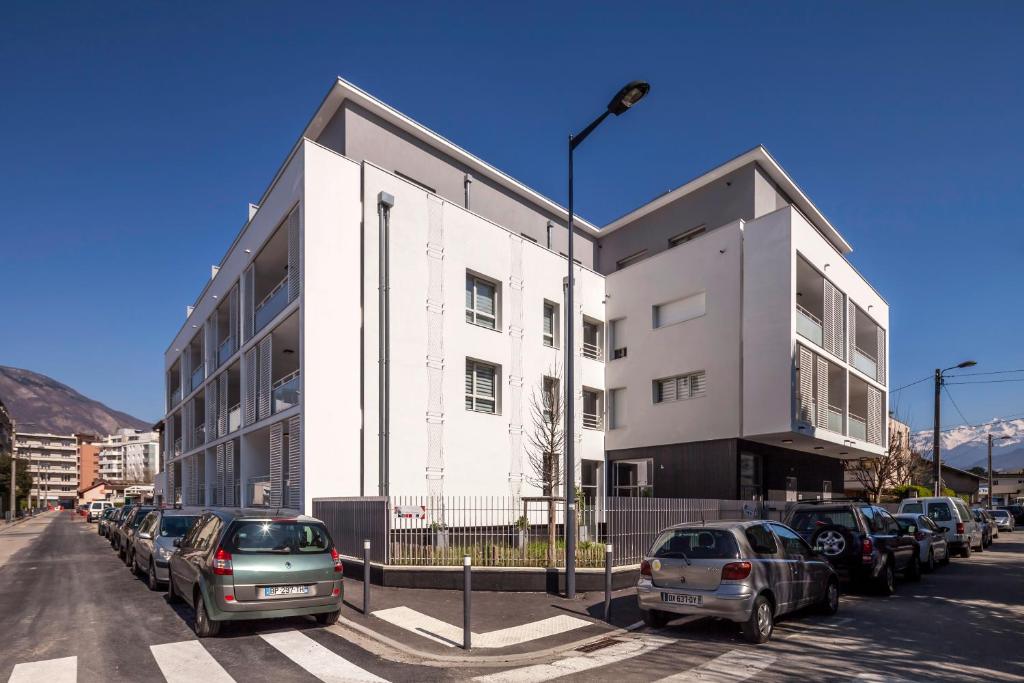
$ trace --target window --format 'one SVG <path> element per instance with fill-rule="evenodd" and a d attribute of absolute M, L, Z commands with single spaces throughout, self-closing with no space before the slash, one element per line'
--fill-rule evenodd
<path fill-rule="evenodd" d="M 787 556 L 792 557 L 808 557 L 812 554 L 810 548 L 806 542 L 790 529 L 778 524 L 771 524 L 772 529 L 780 540 Z"/>
<path fill-rule="evenodd" d="M 621 269 L 625 268 L 641 260 L 645 257 L 648 250 L 644 249 L 621 259 L 616 262 L 616 268 Z"/>
<path fill-rule="evenodd" d="M 603 360 L 601 346 L 602 324 L 584 318 L 583 325 L 583 342 L 581 351 L 584 357 L 596 360 Z"/>
<path fill-rule="evenodd" d="M 705 233 L 706 229 L 705 225 L 701 224 L 669 239 L 668 242 L 668 247 L 672 248 L 692 240 L 700 235 Z"/>
<path fill-rule="evenodd" d="M 552 421 L 552 413 L 554 408 L 561 406 L 561 399 L 558 379 L 545 376 L 543 380 L 543 394 L 542 398 L 544 406 L 544 420 L 549 423 Z"/>
<path fill-rule="evenodd" d="M 671 402 L 705 395 L 706 387 L 706 374 L 702 371 L 694 373 L 656 380 L 654 384 L 654 403 Z"/>
<path fill-rule="evenodd" d="M 582 420 L 583 428 L 588 429 L 594 429 L 598 430 L 602 429 L 602 417 L 600 392 L 584 388 L 583 391 L 583 411 Z"/>
<path fill-rule="evenodd" d="M 625 318 L 609 321 L 609 334 L 610 332 L 609 346 L 612 350 L 611 355 L 611 360 L 623 358 L 627 357 L 627 349 L 625 329 Z"/>
<path fill-rule="evenodd" d="M 933 520 L 940 521 L 952 521 L 952 515 L 948 504 L 944 502 L 937 503 L 928 503 L 928 514 Z"/>
<path fill-rule="evenodd" d="M 701 528 L 686 528 L 666 531 L 653 543 L 651 555 L 656 558 L 691 560 L 696 559 L 735 559 L 739 557 L 739 550 L 732 532 L 724 530 Z"/>
<path fill-rule="evenodd" d="M 748 528 L 745 533 L 752 550 L 759 555 L 774 555 L 778 553 L 778 546 L 774 536 L 764 525 L 757 525 Z"/>
<path fill-rule="evenodd" d="M 795 511 L 788 525 L 799 533 L 811 534 L 820 527 L 828 525 L 837 525 L 858 533 L 859 529 L 853 512 L 848 509 L 814 508 Z"/>
<path fill-rule="evenodd" d="M 614 461 L 613 466 L 615 495 L 627 497 L 653 497 L 653 459 L 648 459 Z"/>
<path fill-rule="evenodd" d="M 466 274 L 466 322 L 492 329 L 497 329 L 497 287 L 494 283 L 472 275 Z"/>
<path fill-rule="evenodd" d="M 318 523 L 267 520 L 236 523 L 229 533 L 226 544 L 231 553 L 265 553 L 286 554 L 309 553 L 328 553 L 332 544 L 326 528 Z"/>
<path fill-rule="evenodd" d="M 545 346 L 552 347 L 557 347 L 558 317 L 558 305 L 546 300 L 543 305 L 543 342 Z"/>
<path fill-rule="evenodd" d="M 601 467 L 601 461 L 585 460 L 581 460 L 581 489 L 586 507 L 591 509 L 595 506 L 599 496 L 599 487 Z"/>
<path fill-rule="evenodd" d="M 625 417 L 624 388 L 617 388 L 608 390 L 608 405 L 607 409 L 608 419 L 608 428 L 613 429 L 622 428 L 625 424 Z"/>
<path fill-rule="evenodd" d="M 706 292 L 702 292 L 659 305 L 652 306 L 652 324 L 655 329 L 687 321 L 705 315 L 706 311 Z"/>
<path fill-rule="evenodd" d="M 467 359 L 465 380 L 466 386 L 466 410 L 493 414 L 497 413 L 497 366 Z"/>

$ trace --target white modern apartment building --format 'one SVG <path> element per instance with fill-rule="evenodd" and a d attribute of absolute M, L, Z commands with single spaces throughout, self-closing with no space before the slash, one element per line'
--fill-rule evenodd
<path fill-rule="evenodd" d="M 78 454 L 76 437 L 72 434 L 65 435 L 61 434 L 14 432 L 14 452 L 19 461 L 19 468 L 27 466 L 27 470 L 32 476 L 32 487 L 29 494 L 32 504 L 42 506 L 68 504 L 73 505 L 77 494 L 78 483 Z"/>
<path fill-rule="evenodd" d="M 841 458 L 880 454 L 885 432 L 873 410 L 885 411 L 886 305 L 844 258 L 850 247 L 762 148 L 757 148 L 602 229 L 581 220 L 576 226 L 576 311 L 564 311 L 566 210 L 352 85 L 337 80 L 188 313 L 165 355 L 167 414 L 162 422 L 167 466 L 157 481 L 158 495 L 204 505 L 282 505 L 310 510 L 312 497 L 384 494 L 533 495 L 528 460 L 532 408 L 542 385 L 561 378 L 566 321 L 575 328 L 577 477 L 587 494 L 686 495 L 696 485 L 706 497 L 768 494 L 781 473 L 799 469 L 795 491 L 818 492 L 842 485 Z M 868 377 L 859 354 L 875 358 L 875 375 Z"/>
<path fill-rule="evenodd" d="M 151 483 L 159 469 L 160 435 L 156 432 L 146 432 L 134 429 L 122 429 L 106 437 L 100 444 L 99 457 L 99 475 L 102 480 L 110 482 L 124 482 Z"/>

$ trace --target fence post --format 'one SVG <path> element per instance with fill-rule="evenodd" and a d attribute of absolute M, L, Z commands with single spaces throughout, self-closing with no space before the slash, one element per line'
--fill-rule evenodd
<path fill-rule="evenodd" d="M 370 582 L 371 578 L 370 565 L 370 554 L 371 544 L 370 540 L 363 540 L 363 615 L 369 615 L 370 611 Z"/>
<path fill-rule="evenodd" d="M 467 555 L 463 557 L 464 575 L 464 642 L 463 646 L 465 650 L 471 649 L 471 557 Z"/>
<path fill-rule="evenodd" d="M 604 620 L 610 623 L 611 609 L 612 575 L 612 555 L 613 547 L 610 543 L 605 546 L 605 587 L 604 610 Z"/>

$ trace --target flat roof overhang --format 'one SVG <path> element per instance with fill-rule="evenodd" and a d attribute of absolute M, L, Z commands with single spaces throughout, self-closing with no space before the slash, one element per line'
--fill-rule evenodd
<path fill-rule="evenodd" d="M 744 440 L 843 460 L 858 460 L 864 458 L 878 458 L 885 454 L 885 447 L 825 430 L 802 426 L 792 431 L 758 435 L 744 435 Z"/>

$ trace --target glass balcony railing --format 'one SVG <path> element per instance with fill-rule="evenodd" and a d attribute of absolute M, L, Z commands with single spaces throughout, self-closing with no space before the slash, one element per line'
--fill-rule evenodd
<path fill-rule="evenodd" d="M 859 348 L 855 348 L 854 353 L 854 367 L 869 377 L 874 378 L 877 376 L 877 359 Z"/>
<path fill-rule="evenodd" d="M 287 277 L 285 277 L 272 289 L 256 307 L 254 319 L 254 326 L 257 331 L 261 329 L 265 326 L 279 313 L 284 309 L 287 303 Z"/>
<path fill-rule="evenodd" d="M 866 433 L 866 420 L 850 412 L 848 420 L 849 428 L 849 436 L 858 439 L 865 441 L 867 440 Z"/>
<path fill-rule="evenodd" d="M 248 506 L 255 507 L 269 507 L 271 496 L 271 484 L 269 475 L 254 477 L 247 479 L 247 492 L 249 496 Z"/>
<path fill-rule="evenodd" d="M 182 450 L 182 437 L 177 437 L 174 442 L 174 455 L 177 456 L 181 454 Z"/>
<path fill-rule="evenodd" d="M 218 366 L 223 364 L 232 356 L 236 349 L 233 336 L 230 336 L 222 342 L 218 348 Z"/>
<path fill-rule="evenodd" d="M 828 408 L 828 430 L 841 434 L 843 433 L 843 413 L 842 409 L 830 405 Z"/>
<path fill-rule="evenodd" d="M 797 305 L 796 328 L 797 333 L 807 339 L 819 346 L 823 345 L 823 326 L 821 320 L 799 305 Z"/>
<path fill-rule="evenodd" d="M 191 375 L 191 384 L 190 386 L 193 391 L 200 386 L 205 378 L 205 368 L 203 364 L 199 364 L 201 365 L 193 371 Z"/>
<path fill-rule="evenodd" d="M 299 371 L 297 370 L 275 382 L 272 388 L 273 408 L 272 413 L 278 413 L 299 404 L 299 391 L 300 381 Z"/>
<path fill-rule="evenodd" d="M 172 391 L 170 395 L 170 403 L 171 407 L 177 406 L 181 402 L 182 396 L 182 391 L 180 386 Z"/>
<path fill-rule="evenodd" d="M 241 424 L 241 413 L 240 404 L 237 404 L 229 410 L 228 417 L 228 433 L 233 432 L 240 428 Z"/>
<path fill-rule="evenodd" d="M 194 431 L 192 447 L 197 447 L 206 443 L 206 433 L 205 424 L 197 426 Z"/>

